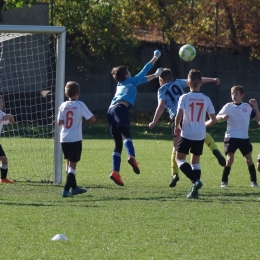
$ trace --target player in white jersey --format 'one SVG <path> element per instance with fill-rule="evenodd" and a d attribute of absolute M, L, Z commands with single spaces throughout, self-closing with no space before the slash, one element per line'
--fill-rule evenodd
<path fill-rule="evenodd" d="M 8 159 L 1 145 L 0 146 L 0 160 L 2 163 L 1 168 L 0 166 L 1 176 L 0 183 L 6 183 L 13 184 L 14 182 L 13 180 L 9 179 L 7 179 L 8 167 Z M 5 114 L 3 111 L 2 112 L 4 103 L 3 98 L 4 97 L 0 96 L 0 134 L 1 134 L 3 126 L 4 125 L 12 124 L 14 121 L 14 117 L 10 114 Z"/>
<path fill-rule="evenodd" d="M 86 192 L 86 189 L 79 188 L 77 185 L 75 176 L 76 172 L 76 167 L 77 163 L 80 159 L 82 150 L 82 142 L 83 138 L 82 133 L 82 119 L 83 117 L 91 122 L 95 122 L 96 121 L 95 117 L 84 103 L 78 100 L 80 93 L 80 88 L 79 84 L 73 81 L 68 81 L 65 87 L 65 95 L 70 99 L 61 104 L 59 108 L 58 115 L 58 125 L 62 126 L 60 134 L 60 140 L 64 156 L 64 159 L 66 159 L 66 168 L 67 176 L 64 188 L 62 191 L 62 197 L 68 197 Z"/>
<path fill-rule="evenodd" d="M 177 182 L 179 181 L 179 174 L 178 166 L 175 160 L 176 154 L 176 148 L 179 140 L 179 136 L 174 135 L 175 118 L 177 111 L 177 107 L 178 101 L 181 95 L 185 93 L 184 89 L 189 86 L 187 84 L 187 79 L 174 79 L 171 70 L 167 68 L 164 68 L 159 78 L 159 83 L 161 87 L 158 90 L 158 105 L 154 115 L 153 120 L 149 125 L 151 129 L 155 127 L 165 108 L 168 112 L 170 117 L 172 130 L 173 146 L 171 156 L 171 172 L 172 176 L 168 187 L 175 187 Z M 225 159 L 221 153 L 218 149 L 216 144 L 214 140 L 210 134 L 206 133 L 206 137 L 204 141 L 211 150 L 214 155 L 218 160 L 219 163 L 222 167 L 225 166 Z M 207 83 L 212 82 L 218 85 L 221 81 L 217 78 L 202 77 L 202 83 Z"/>
<path fill-rule="evenodd" d="M 227 103 L 220 111 L 217 116 L 218 120 L 227 120 L 227 128 L 225 133 L 224 144 L 224 148 L 226 156 L 226 165 L 223 170 L 221 184 L 223 188 L 228 186 L 228 177 L 230 173 L 231 167 L 234 161 L 234 154 L 238 148 L 242 154 L 245 158 L 247 163 L 252 187 L 258 187 L 257 181 L 256 172 L 255 166 L 252 159 L 252 150 L 253 148 L 250 142 L 248 132 L 251 117 L 259 121 L 260 119 L 260 115 L 257 103 L 255 99 L 250 99 L 249 104 L 242 102 L 244 95 L 244 90 L 242 86 L 235 86 L 231 88 L 231 97 L 234 102 Z"/>
<path fill-rule="evenodd" d="M 192 184 L 187 198 L 191 198 L 198 199 L 198 189 L 202 187 L 202 183 L 200 180 L 201 171 L 200 164 L 200 157 L 202 154 L 204 141 L 206 134 L 206 127 L 215 124 L 217 121 L 213 105 L 209 97 L 199 92 L 202 84 L 202 76 L 200 71 L 193 69 L 189 71 L 188 78 L 188 85 L 190 88 L 190 92 L 181 96 L 178 102 L 177 114 L 175 120 L 175 126 L 174 133 L 181 136 L 177 146 L 176 161 L 180 170 L 191 180 Z M 186 161 L 186 157 L 189 153 L 191 151 L 191 160 L 192 166 Z M 207 113 L 209 117 L 209 120 L 205 121 L 206 115 Z"/>

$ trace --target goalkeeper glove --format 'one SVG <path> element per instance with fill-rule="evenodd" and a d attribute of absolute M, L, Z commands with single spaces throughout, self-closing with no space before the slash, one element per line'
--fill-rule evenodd
<path fill-rule="evenodd" d="M 160 77 L 161 74 L 163 70 L 163 68 L 158 68 L 154 74 L 154 75 L 156 78 Z"/>
<path fill-rule="evenodd" d="M 161 55 L 161 52 L 159 50 L 155 50 L 154 53 L 154 59 L 155 57 L 157 61 L 158 59 Z"/>

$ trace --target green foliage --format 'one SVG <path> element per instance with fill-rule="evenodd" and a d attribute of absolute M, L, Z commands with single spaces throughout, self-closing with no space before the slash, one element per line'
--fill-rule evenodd
<path fill-rule="evenodd" d="M 26 6 L 24 5 L 29 5 L 29 6 L 36 2 L 36 0 L 7 0 L 3 1 L 4 3 L 4 8 L 2 9 L 7 10 L 16 8 L 20 8 Z"/>
<path fill-rule="evenodd" d="M 105 63 L 124 62 L 131 66 L 138 65 L 138 51 L 138 43 L 133 36 L 133 31 L 131 27 L 124 18 L 124 12 L 122 12 L 124 6 L 122 1 L 73 1 L 65 2 L 61 0 L 55 2 L 55 12 L 54 21 L 56 25 L 62 25 L 67 27 L 68 34 L 67 37 L 67 48 L 69 57 L 78 61 L 80 70 L 87 72 L 93 72 L 97 71 L 104 66 Z"/>

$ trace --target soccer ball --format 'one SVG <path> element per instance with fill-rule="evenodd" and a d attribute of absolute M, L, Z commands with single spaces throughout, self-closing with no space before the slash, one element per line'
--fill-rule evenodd
<path fill-rule="evenodd" d="M 180 48 L 179 53 L 180 58 L 185 61 L 191 61 L 195 58 L 196 54 L 196 50 L 192 45 L 188 44 L 184 45 Z"/>

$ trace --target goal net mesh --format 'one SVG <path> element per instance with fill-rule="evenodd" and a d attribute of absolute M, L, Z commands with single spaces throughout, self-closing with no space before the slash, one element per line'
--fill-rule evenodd
<path fill-rule="evenodd" d="M 14 115 L 15 124 L 4 125 L 0 138 L 0 142 L 5 152 L 8 159 L 8 178 L 20 181 L 53 182 L 54 141 L 55 117 L 55 82 L 56 74 L 55 70 L 56 62 L 56 36 L 47 34 L 14 33 L 0 33 L 0 95 L 3 95 L 4 105 L 3 112 Z"/>

